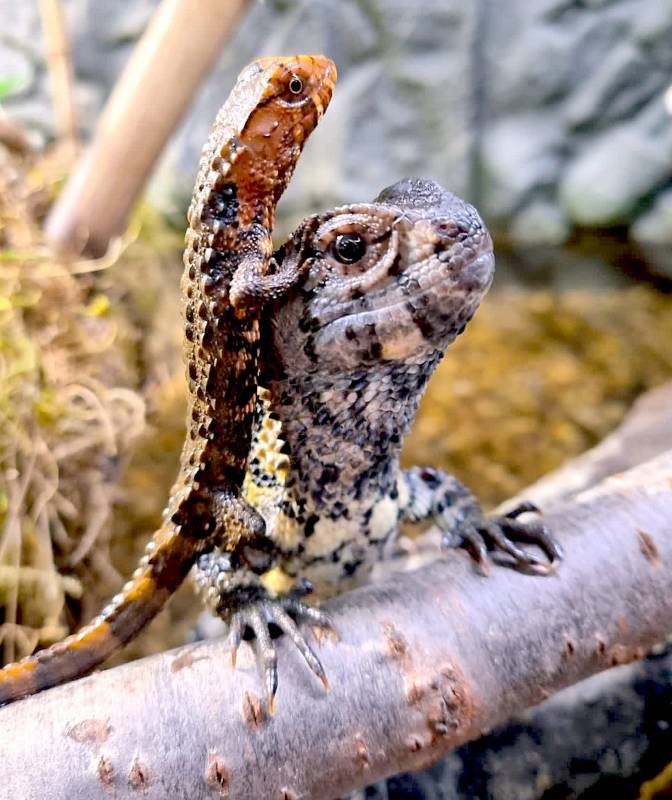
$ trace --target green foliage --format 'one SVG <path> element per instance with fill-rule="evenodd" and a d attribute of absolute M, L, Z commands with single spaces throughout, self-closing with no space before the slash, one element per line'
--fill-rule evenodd
<path fill-rule="evenodd" d="M 20 80 L 15 76 L 5 76 L 0 78 L 0 103 L 16 91 L 20 84 Z"/>

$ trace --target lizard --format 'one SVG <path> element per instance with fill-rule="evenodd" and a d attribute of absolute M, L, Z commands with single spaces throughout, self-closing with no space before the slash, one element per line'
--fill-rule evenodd
<path fill-rule="evenodd" d="M 250 570 L 263 565 L 267 543 L 264 518 L 240 495 L 250 447 L 255 414 L 261 309 L 271 299 L 278 298 L 298 276 L 287 269 L 274 270 L 272 235 L 276 206 L 290 179 L 305 142 L 318 123 L 330 101 L 336 78 L 336 66 L 326 56 L 301 56 L 260 58 L 242 71 L 230 95 L 218 113 L 210 137 L 204 146 L 188 217 L 182 286 L 185 355 L 188 387 L 187 431 L 180 461 L 180 468 L 159 528 L 152 537 L 132 577 L 96 618 L 76 633 L 0 671 L 0 705 L 88 673 L 139 632 L 155 616 L 179 586 L 201 554 L 216 546 L 223 550 L 234 550 Z"/>
<path fill-rule="evenodd" d="M 275 544 L 274 566 L 287 583 L 309 581 L 320 600 L 366 581 L 374 565 L 393 550 L 401 527 L 408 523 L 434 522 L 439 526 L 443 547 L 464 546 L 484 572 L 493 552 L 516 567 L 541 574 L 552 571 L 563 555 L 560 547 L 537 518 L 520 520 L 521 513 L 538 509 L 525 503 L 506 515 L 487 517 L 473 494 L 455 477 L 432 467 L 401 469 L 398 455 L 428 381 L 450 343 L 464 330 L 490 285 L 494 271 L 493 241 L 475 209 L 430 179 L 405 179 L 382 191 L 372 203 L 344 206 L 307 218 L 275 256 L 279 265 L 288 263 L 303 276 L 264 316 L 262 335 L 264 357 L 259 376 L 259 416 L 243 493 L 264 517 L 268 535 Z M 286 612 L 298 610 L 293 595 L 275 595 L 264 576 L 250 571 L 235 553 L 216 549 L 200 556 L 195 570 L 197 586 L 212 610 L 228 622 L 233 661 L 244 633 L 254 633 L 271 706 L 278 684 L 276 649 L 268 630 L 271 622 L 288 634 L 305 655 L 306 645 Z M 519 544 L 536 543 L 546 557 L 542 559 Z"/>

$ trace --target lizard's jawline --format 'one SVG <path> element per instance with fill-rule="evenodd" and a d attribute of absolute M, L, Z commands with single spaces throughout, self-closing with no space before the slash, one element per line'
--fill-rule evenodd
<path fill-rule="evenodd" d="M 474 288 L 478 291 L 481 286 L 484 293 L 488 290 L 494 276 L 495 264 L 494 252 L 490 249 L 475 255 L 477 256 L 470 260 L 465 264 L 457 267 L 463 277 L 468 276 L 477 282 L 480 286 Z M 446 263 L 450 268 L 450 262 Z"/>

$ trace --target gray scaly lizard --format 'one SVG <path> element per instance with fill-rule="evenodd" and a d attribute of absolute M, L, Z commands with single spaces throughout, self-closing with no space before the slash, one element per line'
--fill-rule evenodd
<path fill-rule="evenodd" d="M 242 496 L 265 518 L 267 534 L 274 543 L 273 565 L 294 582 L 294 592 L 275 597 L 261 577 L 245 567 L 236 552 L 211 551 L 197 561 L 196 581 L 212 609 L 229 622 L 234 656 L 246 628 L 255 634 L 271 700 L 277 688 L 277 656 L 267 626 L 273 621 L 292 637 L 307 659 L 312 657 L 289 614 L 309 582 L 321 599 L 365 581 L 375 564 L 391 549 L 403 523 L 434 522 L 441 528 L 444 547 L 464 546 L 482 568 L 488 563 L 488 551 L 496 551 L 518 568 L 544 574 L 552 570 L 562 555 L 559 547 L 538 520 L 521 521 L 519 515 L 535 508 L 526 504 L 505 516 L 486 517 L 474 495 L 454 477 L 431 467 L 401 470 L 398 456 L 429 378 L 451 342 L 462 333 L 490 285 L 494 270 L 493 241 L 475 209 L 431 180 L 406 179 L 383 191 L 373 203 L 346 206 L 307 218 L 275 257 L 279 264 L 304 278 L 269 310 L 262 333 L 263 362 L 260 367 L 259 416 Z M 547 561 L 520 547 L 520 542 L 540 545 Z M 324 625 L 324 617 L 314 612 L 316 621 Z M 311 618 L 303 605 L 302 616 Z"/>

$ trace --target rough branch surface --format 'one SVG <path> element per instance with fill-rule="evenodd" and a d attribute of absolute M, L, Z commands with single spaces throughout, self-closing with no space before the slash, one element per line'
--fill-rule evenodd
<path fill-rule="evenodd" d="M 636 658 L 670 631 L 672 616 L 672 451 L 581 493 L 554 510 L 546 520 L 565 546 L 567 557 L 557 575 L 544 579 L 495 568 L 489 580 L 478 575 L 462 552 L 339 598 L 330 607 L 342 640 L 324 640 L 318 649 L 333 686 L 327 695 L 299 661 L 296 651 L 280 642 L 281 685 L 275 719 L 267 719 L 251 647 L 242 647 L 236 672 L 232 670 L 225 640 L 197 644 L 108 671 L 39 695 L 1 710 L 0 797 L 43 798 L 141 797 L 332 798 L 387 775 L 425 766 L 459 744 L 565 686 L 602 669 Z"/>

